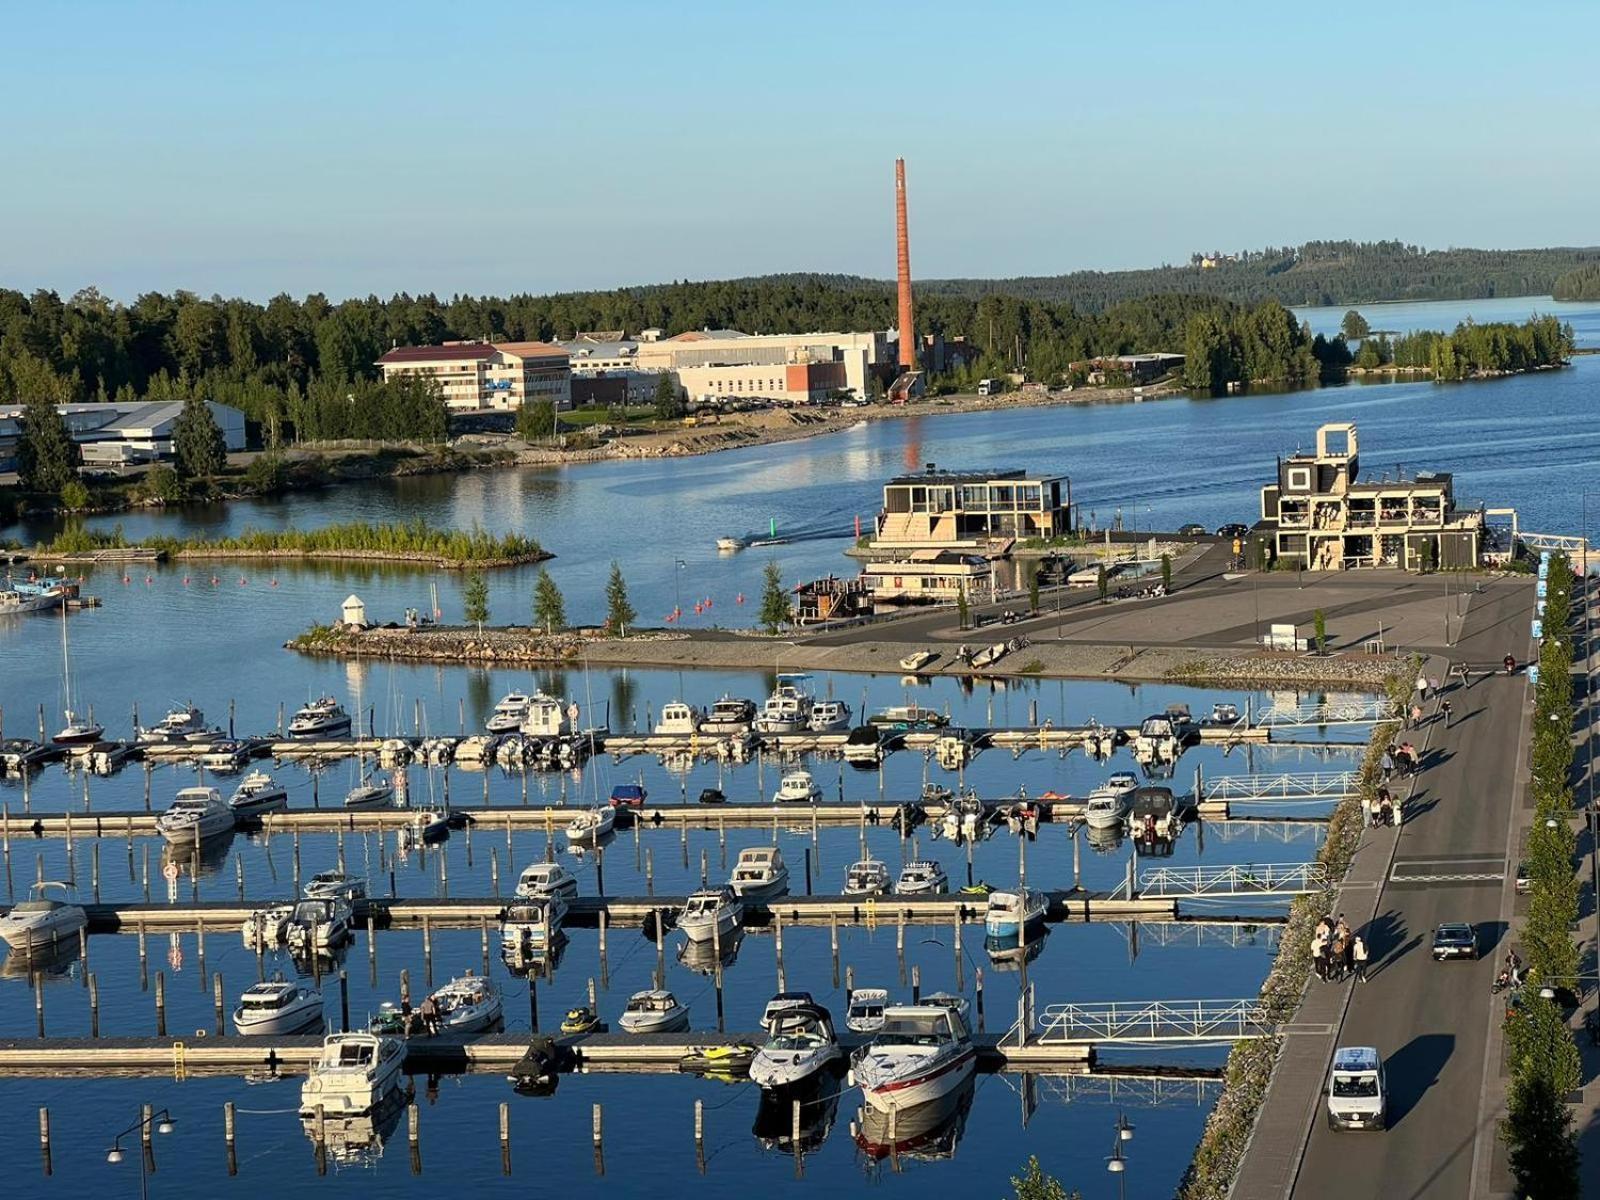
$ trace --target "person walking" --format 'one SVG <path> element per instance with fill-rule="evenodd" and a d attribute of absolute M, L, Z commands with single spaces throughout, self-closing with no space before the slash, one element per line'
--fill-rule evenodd
<path fill-rule="evenodd" d="M 1449 730 L 1452 711 L 1451 702 L 1447 699 L 1441 701 L 1439 711 L 1442 716 L 1445 729 Z"/>
<path fill-rule="evenodd" d="M 1361 984 L 1367 981 L 1367 969 L 1369 953 L 1365 940 L 1358 934 L 1352 939 L 1351 952 L 1356 981 Z"/>
<path fill-rule="evenodd" d="M 1327 941 L 1325 935 L 1319 930 L 1312 940 L 1312 952 L 1314 971 L 1320 980 L 1326 981 L 1328 977 L 1327 962 Z"/>
<path fill-rule="evenodd" d="M 1392 778 L 1395 768 L 1395 761 L 1393 747 L 1387 747 L 1384 752 L 1381 759 L 1381 767 L 1383 780 L 1386 784 Z"/>
<path fill-rule="evenodd" d="M 1424 718 L 1424 710 L 1420 702 L 1412 706 L 1409 723 L 1407 729 L 1415 729 L 1420 728 Z"/>
<path fill-rule="evenodd" d="M 1415 686 L 1418 702 L 1422 703 L 1426 701 L 1428 695 L 1429 685 L 1429 679 L 1423 674 L 1419 673 Z"/>

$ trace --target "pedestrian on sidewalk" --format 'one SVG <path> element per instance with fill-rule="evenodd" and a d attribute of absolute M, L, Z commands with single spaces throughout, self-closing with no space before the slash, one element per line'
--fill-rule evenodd
<path fill-rule="evenodd" d="M 1415 686 L 1418 703 L 1425 702 L 1428 696 L 1429 684 L 1428 678 L 1423 674 L 1419 673 Z"/>
<path fill-rule="evenodd" d="M 1395 767 L 1394 749 L 1391 745 L 1385 749 L 1381 759 L 1382 778 L 1385 783 L 1389 782 L 1394 773 Z"/>
<path fill-rule="evenodd" d="M 1440 683 L 1436 677 L 1430 677 L 1428 681 L 1428 688 L 1429 692 L 1436 695 L 1440 690 Z"/>
<path fill-rule="evenodd" d="M 1407 729 L 1415 729 L 1420 728 L 1424 717 L 1424 711 L 1421 704 L 1417 703 L 1412 706 L 1409 723 Z"/>
<path fill-rule="evenodd" d="M 1364 939 L 1360 935 L 1356 935 L 1352 940 L 1351 950 L 1356 981 L 1362 983 L 1367 982 L 1368 949 Z"/>
<path fill-rule="evenodd" d="M 1450 701 L 1447 699 L 1440 702 L 1439 711 L 1442 716 L 1445 729 L 1448 730 L 1450 726 L 1450 720 L 1452 713 L 1452 706 Z"/>
<path fill-rule="evenodd" d="M 1314 971 L 1320 980 L 1327 981 L 1328 977 L 1327 941 L 1324 935 L 1320 932 L 1314 936 L 1312 943 L 1312 954 Z"/>

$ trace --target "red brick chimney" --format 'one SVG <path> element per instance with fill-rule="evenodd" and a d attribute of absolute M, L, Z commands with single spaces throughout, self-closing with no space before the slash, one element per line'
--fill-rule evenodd
<path fill-rule="evenodd" d="M 897 158 L 895 165 L 895 189 L 897 234 L 899 366 L 904 370 L 917 369 L 917 350 L 914 332 L 906 200 L 905 167 L 903 158 Z"/>

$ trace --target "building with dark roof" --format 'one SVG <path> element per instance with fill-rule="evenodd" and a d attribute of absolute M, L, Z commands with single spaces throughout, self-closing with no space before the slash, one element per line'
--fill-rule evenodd
<path fill-rule="evenodd" d="M 1018 469 L 979 471 L 944 471 L 930 463 L 924 471 L 895 477 L 883 486 L 883 507 L 876 520 L 873 549 L 897 547 L 963 548 L 1002 552 L 1013 541 L 1033 538 L 1050 539 L 1068 534 L 1073 527 L 1070 482 L 1066 476 L 1033 475 Z"/>
<path fill-rule="evenodd" d="M 457 341 L 435 346 L 395 347 L 376 360 L 386 379 L 422 375 L 439 383 L 447 407 L 454 412 L 502 411 L 519 409 L 525 402 L 548 400 L 559 410 L 571 408 L 571 367 L 566 348 L 534 341 Z"/>

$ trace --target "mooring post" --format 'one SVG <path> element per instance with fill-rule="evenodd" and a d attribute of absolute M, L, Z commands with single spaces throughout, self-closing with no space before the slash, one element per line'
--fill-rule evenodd
<path fill-rule="evenodd" d="M 339 974 L 340 1000 L 341 1032 L 350 1032 L 348 973 L 346 969 L 341 967 Z"/>
<path fill-rule="evenodd" d="M 511 1171 L 509 1114 L 509 1103 L 502 1101 L 499 1105 L 499 1135 L 502 1158 L 502 1174 L 510 1177 Z"/>
<path fill-rule="evenodd" d="M 48 1107 L 42 1106 L 38 1109 L 39 1121 L 39 1136 L 43 1169 L 44 1174 L 48 1176 L 52 1175 L 50 1120 Z"/>
<path fill-rule="evenodd" d="M 919 964 L 913 964 L 911 968 L 912 992 L 912 1001 L 913 1005 L 920 1004 L 921 998 L 921 977 Z"/>
<path fill-rule="evenodd" d="M 984 973 L 982 967 L 977 967 L 975 971 L 977 1022 L 979 1033 L 985 1030 L 984 983 Z"/>
<path fill-rule="evenodd" d="M 34 972 L 33 977 L 37 1027 L 37 1036 L 42 1039 L 46 1036 L 44 1004 L 44 985 L 42 972 Z"/>
<path fill-rule="evenodd" d="M 413 1101 L 408 1104 L 408 1139 L 411 1171 L 412 1175 L 421 1175 L 422 1165 L 420 1151 L 420 1111 L 416 1103 Z"/>
<path fill-rule="evenodd" d="M 213 1000 L 216 1035 L 220 1037 L 225 1033 L 224 1016 L 224 984 L 222 971 L 218 971 L 213 976 Z"/>
<path fill-rule="evenodd" d="M 703 1099 L 697 1098 L 694 1104 L 694 1139 L 696 1151 L 697 1165 L 700 1174 L 704 1174 L 706 1163 L 704 1149 L 704 1116 Z"/>
<path fill-rule="evenodd" d="M 491 854 L 490 871 L 491 893 L 494 897 L 499 898 L 499 881 L 498 852 L 497 848 L 491 847 Z"/>
<path fill-rule="evenodd" d="M 425 976 L 426 985 L 431 988 L 433 975 L 432 964 L 431 918 L 426 912 L 423 916 L 423 941 Z"/>
<path fill-rule="evenodd" d="M 797 1178 L 803 1177 L 803 1160 L 804 1156 L 801 1141 L 802 1115 L 801 1102 L 800 1097 L 794 1097 L 792 1101 L 791 1118 L 791 1135 L 795 1158 L 795 1173 Z"/>
<path fill-rule="evenodd" d="M 236 1111 L 234 1101 L 227 1101 L 224 1105 L 224 1132 L 228 1173 L 230 1177 L 237 1175 L 237 1166 L 235 1132 Z"/>
<path fill-rule="evenodd" d="M 164 972 L 157 970 L 155 977 L 155 1001 L 157 1036 L 166 1037 L 165 992 Z"/>
<path fill-rule="evenodd" d="M 91 972 L 87 977 L 90 1011 L 91 1037 L 96 1038 L 100 1037 L 99 1028 L 99 1006 L 98 985 L 96 975 Z"/>

